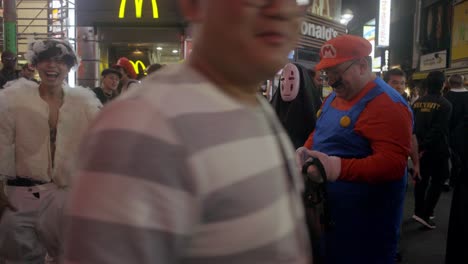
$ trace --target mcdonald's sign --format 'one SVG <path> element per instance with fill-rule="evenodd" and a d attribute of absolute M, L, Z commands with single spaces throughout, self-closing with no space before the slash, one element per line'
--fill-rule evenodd
<path fill-rule="evenodd" d="M 140 60 L 138 60 L 135 62 L 131 60 L 130 61 L 130 62 L 132 65 L 134 69 L 136 74 L 140 74 L 140 70 L 139 66 L 141 66 L 141 70 L 142 68 L 144 72 L 146 68 L 146 65 Z"/>
<path fill-rule="evenodd" d="M 135 17 L 139 19 L 142 18 L 143 4 L 144 0 L 134 0 L 135 4 Z M 127 0 L 121 0 L 119 11 L 119 18 L 121 19 L 125 18 L 125 16 L 127 5 Z M 159 18 L 159 16 L 157 0 L 151 0 L 153 14 L 153 18 L 155 19 Z"/>

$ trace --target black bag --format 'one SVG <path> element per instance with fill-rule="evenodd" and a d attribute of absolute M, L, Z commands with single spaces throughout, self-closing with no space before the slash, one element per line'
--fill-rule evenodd
<path fill-rule="evenodd" d="M 323 263 L 323 260 L 321 259 L 319 249 L 321 240 L 324 232 L 329 231 L 333 225 L 329 211 L 329 207 L 326 187 L 327 181 L 326 173 L 322 163 L 316 158 L 312 158 L 305 162 L 302 168 L 302 174 L 304 179 L 305 187 L 303 195 L 306 219 L 312 246 L 314 259 L 314 264 Z M 313 179 L 307 175 L 307 171 L 308 167 L 313 165 L 316 166 L 319 171 L 321 177 L 318 182 L 317 179 Z"/>

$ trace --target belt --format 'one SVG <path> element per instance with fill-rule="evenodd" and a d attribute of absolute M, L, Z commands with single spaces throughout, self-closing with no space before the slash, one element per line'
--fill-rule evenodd
<path fill-rule="evenodd" d="M 19 177 L 15 177 L 17 178 L 9 179 L 7 181 L 7 185 L 10 186 L 25 187 L 29 187 L 46 184 L 50 182 L 35 180 L 29 178 Z"/>

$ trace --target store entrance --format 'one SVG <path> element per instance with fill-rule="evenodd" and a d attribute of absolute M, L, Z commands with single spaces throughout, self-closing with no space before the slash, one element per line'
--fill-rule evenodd
<path fill-rule="evenodd" d="M 150 65 L 158 63 L 163 65 L 180 63 L 182 61 L 183 57 L 180 43 L 124 43 L 116 44 L 114 43 L 108 47 L 108 66 L 112 66 L 117 62 L 119 58 L 124 57 L 128 58 L 132 64 L 139 80 L 146 75 L 146 70 Z M 105 68 L 103 64 L 101 68 Z"/>

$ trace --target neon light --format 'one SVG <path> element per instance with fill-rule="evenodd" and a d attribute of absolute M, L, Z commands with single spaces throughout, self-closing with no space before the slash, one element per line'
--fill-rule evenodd
<path fill-rule="evenodd" d="M 142 14 L 143 4 L 144 0 L 134 0 L 135 2 L 135 15 L 138 19 L 142 18 Z M 119 10 L 119 18 L 121 19 L 125 18 L 126 4 L 127 0 L 121 0 L 121 2 Z M 159 14 L 158 9 L 157 0 L 151 0 L 152 2 L 153 18 L 155 19 L 159 18 Z"/>
<path fill-rule="evenodd" d="M 152 0 L 152 6 L 153 14 L 153 18 L 157 19 L 159 16 L 158 8 L 156 0 Z"/>
<path fill-rule="evenodd" d="M 141 66 L 144 71 L 146 68 L 145 64 L 140 60 L 139 60 L 135 62 L 131 60 L 130 61 L 130 62 L 132 65 L 136 73 L 136 74 L 140 74 L 140 71 L 138 66 Z"/>
<path fill-rule="evenodd" d="M 119 12 L 119 18 L 121 18 L 121 19 L 125 17 L 125 10 L 126 4 L 126 0 L 121 0 L 121 2 Z"/>

